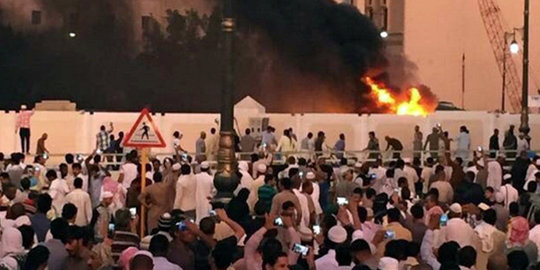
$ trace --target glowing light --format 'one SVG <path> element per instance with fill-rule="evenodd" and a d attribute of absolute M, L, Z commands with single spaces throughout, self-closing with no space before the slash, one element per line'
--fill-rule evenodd
<path fill-rule="evenodd" d="M 71 32 L 67 35 L 71 38 L 75 38 L 77 36 L 75 32 Z"/>
<path fill-rule="evenodd" d="M 386 39 L 388 36 L 389 35 L 388 32 L 383 30 L 383 31 L 380 32 L 380 36 L 384 39 Z"/>
<path fill-rule="evenodd" d="M 519 51 L 520 50 L 519 45 L 515 40 L 513 40 L 510 45 L 510 52 L 513 54 L 517 54 Z"/>
<path fill-rule="evenodd" d="M 371 93 L 380 109 L 388 113 L 392 113 L 400 115 L 426 116 L 430 113 L 434 111 L 435 106 L 434 101 L 429 101 L 423 100 L 421 92 L 418 88 L 411 87 L 398 96 L 389 89 L 382 83 L 377 82 L 367 76 L 363 80 L 371 89 Z"/>

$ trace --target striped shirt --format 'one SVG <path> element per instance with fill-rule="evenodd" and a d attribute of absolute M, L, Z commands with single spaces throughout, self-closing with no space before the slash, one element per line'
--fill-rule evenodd
<path fill-rule="evenodd" d="M 25 110 L 21 110 L 17 116 L 16 128 L 30 128 L 30 119 L 34 113 L 34 110 L 29 110 L 31 111 Z"/>
<path fill-rule="evenodd" d="M 114 231 L 113 241 L 111 247 L 112 256 L 115 263 L 116 264 L 122 252 L 126 249 L 130 247 L 134 247 L 139 248 L 140 239 L 138 235 L 134 233 L 123 231 Z"/>
<path fill-rule="evenodd" d="M 102 130 L 96 135 L 97 145 L 98 149 L 102 151 L 108 150 L 106 149 L 109 148 L 110 144 L 110 141 L 109 132 Z"/>

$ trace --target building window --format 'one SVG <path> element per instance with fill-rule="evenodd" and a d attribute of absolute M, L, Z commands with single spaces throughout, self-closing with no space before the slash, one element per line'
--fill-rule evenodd
<path fill-rule="evenodd" d="M 41 24 L 41 11 L 34 11 L 36 10 L 32 11 L 31 16 L 31 23 L 35 25 L 37 25 Z"/>

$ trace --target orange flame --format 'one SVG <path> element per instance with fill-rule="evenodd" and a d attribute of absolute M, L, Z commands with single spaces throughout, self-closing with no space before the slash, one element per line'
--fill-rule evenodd
<path fill-rule="evenodd" d="M 371 89 L 371 94 L 375 100 L 379 108 L 385 110 L 389 113 L 392 113 L 400 115 L 426 116 L 430 113 L 433 112 L 436 106 L 434 102 L 424 99 L 418 88 L 412 87 L 401 95 L 396 95 L 382 83 L 376 82 L 371 77 L 366 77 L 362 79 Z"/>

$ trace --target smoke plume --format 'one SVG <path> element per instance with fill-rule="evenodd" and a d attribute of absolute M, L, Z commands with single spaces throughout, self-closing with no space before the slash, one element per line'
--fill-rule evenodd
<path fill-rule="evenodd" d="M 369 70 L 385 64 L 383 43 L 374 24 L 354 7 L 346 4 L 338 4 L 330 0 L 237 0 L 236 5 L 241 39 L 247 40 L 256 47 L 247 48 L 257 55 L 262 66 L 263 74 L 250 74 L 249 79 L 257 78 L 260 84 L 250 85 L 259 89 L 255 95 L 271 111 L 305 112 L 314 111 L 347 112 L 363 111 L 362 107 L 369 106 L 370 102 L 366 98 L 366 88 L 359 79 Z M 245 80 L 240 79 L 240 88 Z"/>

